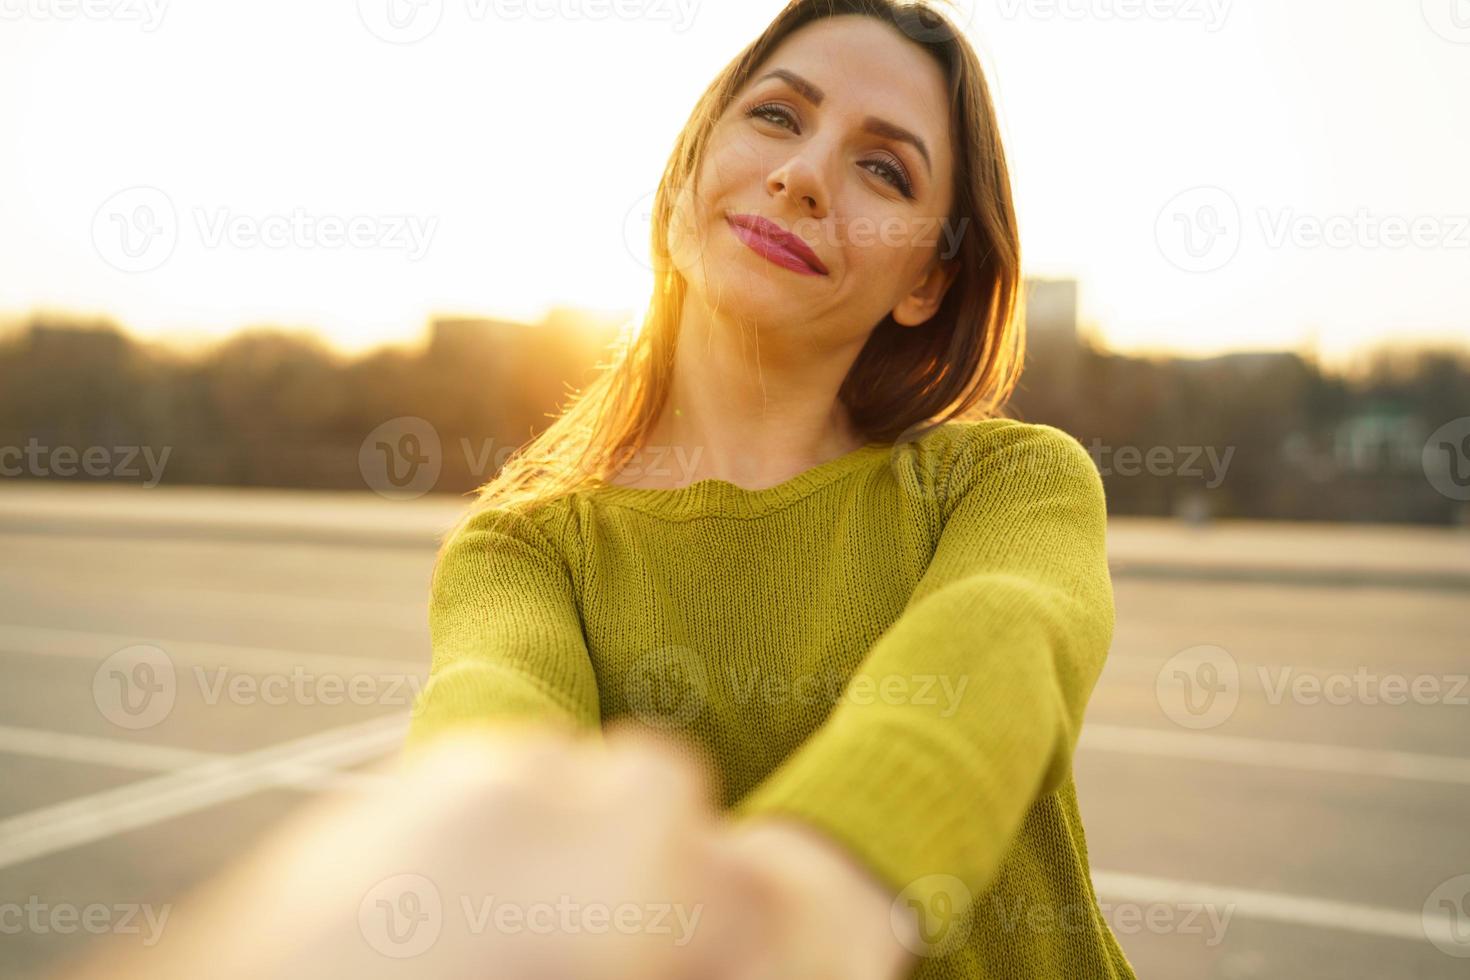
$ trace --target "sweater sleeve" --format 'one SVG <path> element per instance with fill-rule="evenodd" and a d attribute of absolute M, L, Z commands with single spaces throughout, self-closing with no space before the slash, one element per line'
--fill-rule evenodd
<path fill-rule="evenodd" d="M 1087 704 L 1111 643 L 1115 611 L 1105 549 L 1106 511 L 1102 479 L 1078 440 L 1050 426 L 995 419 L 999 426 L 974 425 L 934 467 L 936 480 L 913 481 L 938 505 L 943 524 L 934 555 L 901 614 L 875 642 L 821 726 L 773 772 L 732 808 L 732 819 L 782 815 L 806 821 L 841 845 L 891 889 L 928 907 L 946 886 L 940 876 L 956 876 L 975 898 L 990 884 L 1033 802 L 1063 785 Z"/>
<path fill-rule="evenodd" d="M 518 511 L 494 509 L 475 513 L 454 531 L 439 554 L 432 576 L 429 611 L 432 659 L 428 680 L 415 698 L 405 750 L 412 753 L 437 734 L 459 726 L 535 722 L 563 726 L 582 734 L 600 733 L 599 696 L 568 566 L 550 537 L 532 518 Z"/>

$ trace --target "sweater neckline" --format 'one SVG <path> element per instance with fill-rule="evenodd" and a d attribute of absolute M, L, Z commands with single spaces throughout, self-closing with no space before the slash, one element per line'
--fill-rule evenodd
<path fill-rule="evenodd" d="M 777 484 L 765 488 L 750 489 L 720 478 L 705 478 L 676 488 L 645 488 L 620 486 L 601 480 L 593 481 L 592 490 L 598 500 L 669 516 L 689 516 L 718 513 L 734 516 L 754 516 L 781 508 L 859 469 L 891 448 L 888 443 L 870 442 L 805 470 Z"/>

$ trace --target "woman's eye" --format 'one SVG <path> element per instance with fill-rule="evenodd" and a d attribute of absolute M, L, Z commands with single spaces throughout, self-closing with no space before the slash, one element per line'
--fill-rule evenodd
<path fill-rule="evenodd" d="M 782 106 L 768 103 L 755 106 L 747 111 L 747 116 L 765 119 L 769 121 L 775 119 L 791 124 L 791 128 L 795 129 L 795 120 L 791 113 Z"/>
<path fill-rule="evenodd" d="M 864 161 L 863 166 L 876 167 L 885 172 L 881 176 L 898 189 L 906 197 L 913 197 L 913 191 L 911 183 L 902 167 L 883 159 Z"/>
<path fill-rule="evenodd" d="M 875 173 L 896 188 L 907 198 L 913 198 L 913 187 L 904 168 L 899 163 L 885 159 L 876 159 L 863 162 L 862 166 L 878 168 Z M 758 118 L 778 124 L 785 124 L 787 128 L 794 132 L 799 132 L 794 114 L 783 106 L 775 103 L 764 103 L 749 108 L 744 115 L 751 118 Z"/>

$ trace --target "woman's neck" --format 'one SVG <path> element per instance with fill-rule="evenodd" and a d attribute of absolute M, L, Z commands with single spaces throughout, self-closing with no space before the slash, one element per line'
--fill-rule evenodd
<path fill-rule="evenodd" d="M 642 453 L 613 482 L 619 485 L 673 488 L 704 479 L 721 479 L 752 490 L 776 485 L 808 469 L 867 444 L 867 439 L 853 428 L 836 394 L 858 351 L 824 351 L 813 349 L 809 338 L 787 336 L 788 343 L 755 327 L 711 318 L 706 310 L 692 311 L 687 308 L 680 326 L 671 390 Z"/>

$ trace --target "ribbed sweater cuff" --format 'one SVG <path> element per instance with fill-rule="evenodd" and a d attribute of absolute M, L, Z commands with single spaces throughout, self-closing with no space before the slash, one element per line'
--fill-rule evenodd
<path fill-rule="evenodd" d="M 480 661 L 467 661 L 449 666 L 433 675 L 416 699 L 404 753 L 414 753 L 438 734 L 471 726 L 496 728 L 508 725 L 544 725 L 590 737 L 601 737 L 597 719 L 580 719 L 572 707 L 562 704 L 532 678 Z"/>
<path fill-rule="evenodd" d="M 731 808 L 733 821 L 776 815 L 801 819 L 843 845 L 897 896 L 903 892 L 927 909 L 937 908 L 935 898 L 940 892 L 955 898 L 955 877 L 969 889 L 971 901 L 997 870 L 1014 831 L 999 808 L 987 807 L 986 800 L 1003 800 L 1007 794 L 1030 793 L 1035 789 L 994 786 L 996 775 L 955 754 L 957 744 L 950 733 L 926 731 L 925 725 L 869 718 L 822 732 L 823 752 L 795 753 L 781 769 Z M 1038 745 L 1016 746 L 1016 751 L 1045 751 Z M 1021 740 L 1038 737 L 1016 732 Z"/>

